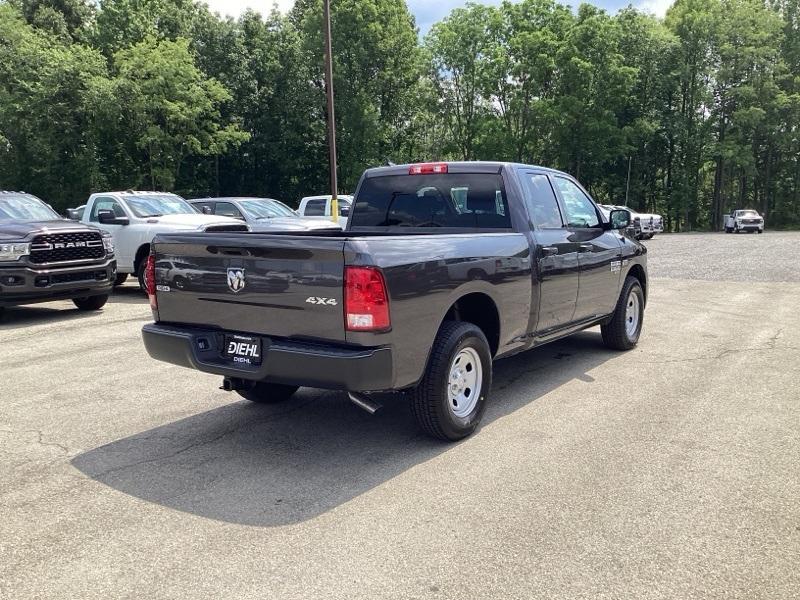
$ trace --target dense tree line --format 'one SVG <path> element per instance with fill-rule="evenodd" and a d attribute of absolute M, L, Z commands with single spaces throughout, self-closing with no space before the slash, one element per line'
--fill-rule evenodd
<path fill-rule="evenodd" d="M 332 0 L 341 191 L 352 191 L 363 168 L 393 162 L 448 159 L 499 159 L 541 164 L 566 170 L 579 177 L 598 199 L 664 213 L 671 229 L 719 228 L 722 211 L 749 206 L 766 213 L 769 225 L 798 226 L 800 216 L 800 0 L 678 0 L 662 20 L 628 7 L 613 16 L 587 3 L 573 10 L 552 0 L 524 0 L 495 7 L 473 4 L 455 10 L 421 39 L 404 0 Z M 236 20 L 213 15 L 204 5 L 183 0 L 0 0 L 0 188 L 27 189 L 63 208 L 81 203 L 92 190 L 142 188 L 174 190 L 186 195 L 264 195 L 295 202 L 302 194 L 323 192 L 327 182 L 321 0 L 298 0 L 289 15 L 247 12 Z"/>

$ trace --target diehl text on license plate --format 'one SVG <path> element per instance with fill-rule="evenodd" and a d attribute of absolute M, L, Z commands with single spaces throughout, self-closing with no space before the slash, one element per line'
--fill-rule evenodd
<path fill-rule="evenodd" d="M 225 341 L 224 356 L 228 359 L 237 364 L 246 365 L 260 365 L 262 361 L 262 344 L 260 338 L 247 336 L 233 335 L 225 335 Z"/>

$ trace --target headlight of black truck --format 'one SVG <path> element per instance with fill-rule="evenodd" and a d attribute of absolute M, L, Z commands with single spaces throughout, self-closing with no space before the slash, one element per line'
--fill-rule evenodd
<path fill-rule="evenodd" d="M 24 242 L 15 242 L 11 243 L 0 243 L 0 261 L 15 261 L 22 257 L 30 254 L 30 243 Z"/>

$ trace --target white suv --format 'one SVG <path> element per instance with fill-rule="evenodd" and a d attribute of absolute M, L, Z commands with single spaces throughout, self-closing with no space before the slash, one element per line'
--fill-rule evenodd
<path fill-rule="evenodd" d="M 123 192 L 107 192 L 91 194 L 80 221 L 98 227 L 112 234 L 116 251 L 118 275 L 115 284 L 122 284 L 130 273 L 138 277 L 140 286 L 144 289 L 144 269 L 152 240 L 157 233 L 204 231 L 249 231 L 248 226 L 235 219 L 226 217 L 201 214 L 184 199 L 173 193 L 134 191 L 130 190 Z"/>

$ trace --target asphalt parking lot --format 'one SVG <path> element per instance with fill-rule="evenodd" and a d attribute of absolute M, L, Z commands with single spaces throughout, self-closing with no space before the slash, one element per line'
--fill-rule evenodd
<path fill-rule="evenodd" d="M 374 417 L 360 411 L 342 394 L 303 389 L 292 403 L 278 407 L 254 406 L 218 389 L 219 378 L 155 362 L 145 355 L 139 331 L 150 315 L 146 300 L 128 284 L 100 314 L 77 313 L 68 302 L 9 310 L 0 327 L 3 414 L 0 430 L 0 598 L 637 598 L 797 598 L 800 578 L 800 232 L 759 235 L 692 234 L 659 236 L 648 243 L 652 283 L 643 336 L 636 351 L 621 354 L 603 349 L 597 329 L 495 364 L 494 399 L 479 433 L 456 446 L 437 443 L 419 434 L 405 405 L 392 401 Z"/>

